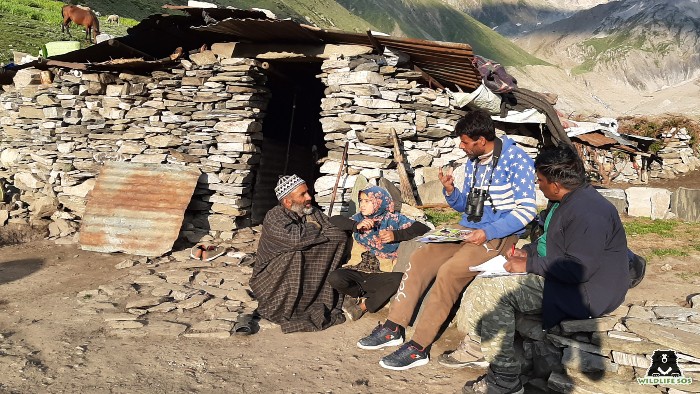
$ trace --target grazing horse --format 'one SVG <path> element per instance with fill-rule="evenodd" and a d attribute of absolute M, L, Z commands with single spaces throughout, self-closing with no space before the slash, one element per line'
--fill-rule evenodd
<path fill-rule="evenodd" d="M 85 27 L 86 37 L 92 44 L 93 38 L 100 34 L 99 21 L 96 15 L 92 10 L 77 6 L 69 5 L 63 6 L 61 11 L 63 19 L 62 26 L 62 31 L 67 31 L 70 36 L 69 25 L 71 21 L 77 25 L 81 25 Z"/>
<path fill-rule="evenodd" d="M 119 16 L 115 14 L 114 14 L 107 16 L 107 22 L 110 23 L 116 23 L 118 26 L 119 24 Z"/>

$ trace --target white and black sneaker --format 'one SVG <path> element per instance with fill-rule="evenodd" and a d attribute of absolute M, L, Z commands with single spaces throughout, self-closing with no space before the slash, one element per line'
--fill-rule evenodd
<path fill-rule="evenodd" d="M 364 337 L 357 342 L 357 346 L 362 349 L 371 350 L 379 349 L 385 347 L 401 345 L 404 341 L 402 331 L 398 326 L 395 331 L 388 328 L 384 324 L 379 324 L 372 332 L 369 336 Z"/>
<path fill-rule="evenodd" d="M 429 355 L 427 349 L 422 350 L 415 346 L 413 342 L 408 342 L 391 354 L 382 358 L 379 364 L 384 368 L 401 371 L 420 366 L 425 365 L 429 362 Z"/>

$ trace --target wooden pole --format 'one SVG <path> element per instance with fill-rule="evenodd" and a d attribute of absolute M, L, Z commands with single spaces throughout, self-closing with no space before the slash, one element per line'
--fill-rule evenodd
<path fill-rule="evenodd" d="M 404 165 L 404 160 L 399 147 L 399 142 L 397 134 L 394 128 L 391 128 L 391 135 L 393 140 L 394 150 L 394 160 L 397 164 L 397 168 L 400 181 L 400 186 L 403 202 L 415 207 L 417 204 L 407 172 Z"/>
<path fill-rule="evenodd" d="M 329 208 L 327 215 L 331 217 L 333 208 L 335 202 L 336 194 L 339 182 L 344 169 L 348 150 L 349 142 L 346 141 L 344 148 L 342 157 L 339 170 L 338 171 L 336 180 L 332 192 Z"/>

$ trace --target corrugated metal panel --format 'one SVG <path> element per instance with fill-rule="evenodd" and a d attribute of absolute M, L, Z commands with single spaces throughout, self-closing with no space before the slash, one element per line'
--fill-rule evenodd
<path fill-rule="evenodd" d="M 481 84 L 481 78 L 477 69 L 472 65 L 473 51 L 470 45 L 462 43 L 455 43 L 386 36 L 374 36 L 381 45 L 399 50 L 409 55 L 413 63 L 439 82 L 456 84 L 468 90 L 476 89 Z M 229 35 L 240 41 L 261 42 L 320 44 L 318 43 L 337 44 L 352 44 L 373 47 L 369 37 L 365 34 L 317 29 L 288 20 L 271 20 L 237 19 L 230 18 L 207 26 L 193 27 L 195 30 Z"/>
<path fill-rule="evenodd" d="M 89 195 L 86 210 L 82 220 L 80 235 L 81 249 L 102 252 L 122 252 L 145 256 L 160 256 L 169 251 L 177 238 L 182 224 L 184 212 L 190 201 L 200 174 L 199 170 L 185 166 L 118 162 L 107 162 L 101 169 L 94 188 Z"/>
<path fill-rule="evenodd" d="M 608 145 L 616 145 L 617 141 L 598 133 L 587 133 L 589 134 L 584 134 L 573 137 L 572 136 L 572 140 L 579 140 L 589 144 L 596 147 L 600 147 Z"/>

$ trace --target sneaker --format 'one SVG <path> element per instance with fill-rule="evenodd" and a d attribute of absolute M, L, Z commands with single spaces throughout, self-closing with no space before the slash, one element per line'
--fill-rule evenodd
<path fill-rule="evenodd" d="M 366 311 L 362 309 L 360 305 L 362 300 L 358 298 L 347 297 L 347 295 L 342 305 L 342 309 L 345 314 L 348 321 L 354 321 L 358 320 L 363 316 Z"/>
<path fill-rule="evenodd" d="M 443 366 L 450 368 L 479 367 L 486 367 L 490 364 L 485 359 L 481 351 L 479 344 L 471 341 L 462 341 L 456 350 L 442 354 L 438 359 L 438 363 Z"/>
<path fill-rule="evenodd" d="M 362 349 L 370 350 L 379 349 L 385 347 L 401 345 L 404 341 L 404 339 L 400 329 L 393 331 L 387 328 L 382 324 L 380 323 L 372 332 L 369 336 L 364 337 L 357 342 L 357 346 Z"/>
<path fill-rule="evenodd" d="M 487 374 L 480 377 L 475 381 L 468 381 L 462 389 L 462 394 L 524 394 L 524 389 L 517 375 L 505 377 L 498 376 L 498 377 L 491 376 Z"/>
<path fill-rule="evenodd" d="M 406 343 L 393 353 L 382 358 L 379 364 L 384 368 L 398 371 L 405 370 L 427 364 L 429 361 L 429 353 L 425 350 L 420 350 L 411 343 Z"/>

